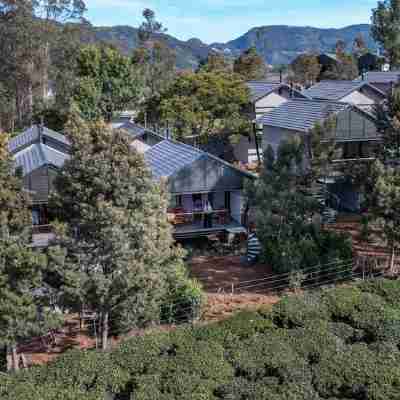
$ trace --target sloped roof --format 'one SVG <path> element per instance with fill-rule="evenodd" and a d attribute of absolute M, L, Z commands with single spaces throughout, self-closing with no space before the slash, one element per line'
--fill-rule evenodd
<path fill-rule="evenodd" d="M 391 83 L 391 82 L 395 83 L 399 82 L 400 78 L 400 71 L 386 71 L 388 72 L 380 71 L 369 71 L 364 74 L 364 81 L 365 81 L 372 84 L 375 83 Z M 357 77 L 357 81 L 362 81 L 362 76 L 358 78 Z"/>
<path fill-rule="evenodd" d="M 302 93 L 311 98 L 316 99 L 321 99 L 338 101 L 355 91 L 362 89 L 364 86 L 369 88 L 378 94 L 383 98 L 385 98 L 385 94 L 380 91 L 366 82 L 352 81 L 348 81 L 325 80 L 316 84 L 308 89 L 303 91 Z"/>
<path fill-rule="evenodd" d="M 9 141 L 8 147 L 10 152 L 13 153 L 17 152 L 17 151 L 39 141 L 39 125 L 33 125 L 17 136 L 13 138 Z M 55 140 L 66 146 L 70 146 L 70 142 L 64 135 L 49 129 L 43 126 L 43 131 L 42 133 L 43 137 L 47 137 Z"/>
<path fill-rule="evenodd" d="M 186 166 L 191 164 L 202 157 L 204 153 L 201 151 L 191 146 L 180 143 L 169 141 L 171 140 L 164 140 L 154 146 L 145 153 L 145 159 L 152 172 L 155 179 L 159 179 L 162 177 L 168 177 L 174 174 Z"/>
<path fill-rule="evenodd" d="M 338 113 L 352 107 L 350 104 L 345 103 L 330 101 L 300 99 L 296 99 L 287 102 L 277 107 L 258 119 L 258 122 L 264 125 L 282 128 L 303 132 L 307 132 L 314 127 L 317 122 L 322 122 L 327 119 L 330 115 Z"/>
<path fill-rule="evenodd" d="M 121 129 L 127 131 L 131 136 L 135 138 L 139 136 L 142 136 L 146 131 L 146 129 L 140 125 L 134 123 L 130 121 L 123 121 L 125 122 L 120 122 L 112 123 L 112 128 L 115 129 Z"/>
<path fill-rule="evenodd" d="M 290 91 L 290 86 L 284 83 L 277 82 L 259 81 L 247 81 L 246 84 L 250 91 L 250 98 L 252 102 L 256 101 L 264 97 L 281 88 L 286 88 Z M 293 89 L 297 94 L 306 97 L 308 97 L 297 90 Z"/>
<path fill-rule="evenodd" d="M 47 165 L 51 165 L 55 167 L 60 168 L 65 164 L 63 163 L 71 157 L 67 154 L 63 153 L 41 143 L 35 143 L 14 154 L 14 159 L 16 168 L 21 168 L 24 176 L 41 167 Z"/>

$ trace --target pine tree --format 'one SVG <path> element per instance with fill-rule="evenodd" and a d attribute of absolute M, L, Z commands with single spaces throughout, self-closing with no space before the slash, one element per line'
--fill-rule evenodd
<path fill-rule="evenodd" d="M 13 370 L 19 370 L 17 347 L 20 342 L 34 335 L 42 333 L 57 320 L 49 313 L 43 312 L 41 317 L 38 312 L 39 299 L 36 295 L 37 289 L 43 288 L 42 272 L 45 265 L 45 259 L 43 255 L 32 250 L 31 246 L 29 200 L 26 194 L 23 190 L 22 181 L 14 169 L 12 160 L 8 152 L 6 136 L 0 134 L 0 269 L 0 345 L 7 345 L 12 350 Z"/>
<path fill-rule="evenodd" d="M 72 155 L 55 183 L 56 191 L 52 202 L 58 212 L 58 219 L 63 225 L 58 230 L 58 243 L 64 250 L 64 262 L 60 262 L 59 270 L 63 277 L 66 290 L 83 301 L 86 306 L 97 312 L 101 322 L 102 348 L 107 350 L 110 321 L 110 317 L 124 306 L 128 300 L 137 312 L 137 321 L 149 314 L 157 315 L 161 300 L 169 289 L 169 282 L 174 280 L 177 269 L 182 268 L 181 252 L 174 247 L 171 229 L 166 217 L 167 197 L 163 185 L 155 184 L 142 156 L 130 147 L 130 139 L 122 132 L 114 132 L 102 122 L 84 123 L 78 117 L 69 123 L 68 130 L 72 144 Z"/>

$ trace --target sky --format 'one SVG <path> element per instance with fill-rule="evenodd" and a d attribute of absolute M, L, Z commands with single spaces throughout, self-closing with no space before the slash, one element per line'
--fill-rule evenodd
<path fill-rule="evenodd" d="M 370 22 L 371 10 L 377 5 L 377 0 L 86 0 L 88 11 L 86 16 L 93 25 L 100 26 L 127 25 L 138 27 L 142 20 L 142 12 L 144 8 L 150 8 L 156 12 L 157 18 L 168 29 L 168 33 L 182 40 L 187 40 L 196 37 L 209 44 L 213 42 L 225 42 L 235 39 L 254 27 L 268 25 L 285 25 L 308 26 L 327 28 L 339 28 L 350 25 Z"/>

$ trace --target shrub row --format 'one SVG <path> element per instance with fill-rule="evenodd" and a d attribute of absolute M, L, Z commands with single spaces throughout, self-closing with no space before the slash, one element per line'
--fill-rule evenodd
<path fill-rule="evenodd" d="M 270 311 L 243 312 L 228 320 L 204 327 L 182 327 L 173 332 L 150 334 L 128 340 L 109 353 L 71 351 L 46 367 L 37 367 L 14 376 L 0 377 L 0 398 L 6 400 L 24 400 L 31 397 L 37 400 L 63 399 L 118 400 L 282 400 L 320 400 L 324 399 L 391 400 L 400 399 L 400 307 L 399 300 L 400 282 L 381 280 L 349 287 L 285 298 Z"/>

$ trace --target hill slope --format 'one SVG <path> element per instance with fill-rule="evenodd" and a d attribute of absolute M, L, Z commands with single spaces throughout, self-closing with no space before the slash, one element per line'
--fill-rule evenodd
<path fill-rule="evenodd" d="M 191 39 L 187 41 L 182 41 L 170 35 L 160 35 L 177 54 L 177 64 L 179 68 L 195 68 L 200 60 L 205 57 L 211 49 L 218 49 L 234 56 L 238 55 L 244 50 L 254 45 L 267 62 L 271 64 L 288 64 L 298 55 L 306 51 L 329 52 L 333 50 L 338 39 L 344 40 L 350 49 L 355 38 L 361 34 L 371 50 L 375 50 L 376 46 L 370 34 L 370 25 L 363 24 L 350 26 L 339 29 L 324 29 L 309 27 L 279 26 L 266 26 L 253 28 L 245 34 L 227 43 L 214 43 L 210 45 L 205 44 L 198 39 Z M 93 27 L 95 39 L 113 43 L 126 53 L 130 53 L 137 45 L 138 41 L 137 29 L 129 26 L 117 26 L 113 27 Z"/>

